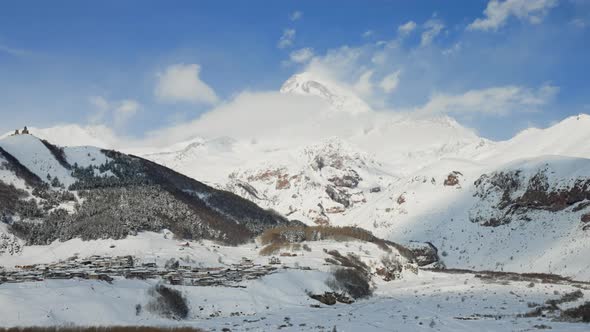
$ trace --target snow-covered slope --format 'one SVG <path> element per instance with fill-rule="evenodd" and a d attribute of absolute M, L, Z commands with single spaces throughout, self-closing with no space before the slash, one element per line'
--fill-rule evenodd
<path fill-rule="evenodd" d="M 116 148 L 120 144 L 119 139 L 112 130 L 105 126 L 97 125 L 82 126 L 73 124 L 69 124 L 65 125 L 60 125 L 48 128 L 29 128 L 29 131 L 37 137 L 47 140 L 59 146 L 92 146 L 102 148 Z M 0 136 L 1 139 L 10 136 L 14 133 L 10 132 Z"/>
<path fill-rule="evenodd" d="M 478 156 L 479 159 L 486 160 L 496 159 L 506 162 L 522 158 L 532 158 L 544 155 L 556 155 L 586 158 L 590 158 L 590 146 L 588 143 L 590 140 L 590 115 L 584 114 L 569 117 L 550 127 L 545 129 L 540 129 L 532 128 L 524 130 L 508 141 L 498 142 L 496 148 Z"/>
<path fill-rule="evenodd" d="M 586 279 L 590 277 L 590 264 L 582 258 L 590 254 L 590 248 L 587 244 L 590 238 L 585 215 L 589 215 L 590 183 L 590 160 L 558 157 L 545 157 L 517 162 L 498 168 L 453 162 L 445 164 L 448 170 L 447 175 L 435 169 L 427 169 L 414 177 L 401 182 L 383 198 L 372 206 L 367 206 L 355 216 L 358 221 L 362 215 L 364 222 L 360 225 L 386 238 L 404 243 L 412 240 L 432 242 L 438 249 L 443 261 L 450 267 L 528 272 L 532 271 L 562 274 Z"/>
<path fill-rule="evenodd" d="M 108 238 L 119 238 L 142 231 L 156 231 L 166 228 L 174 229 L 181 237 L 196 238 L 214 238 L 223 242 L 241 243 L 249 240 L 269 227 L 293 224 L 286 219 L 272 212 L 265 211 L 254 204 L 235 195 L 212 188 L 202 183 L 147 160 L 110 150 L 103 150 L 93 147 L 74 147 L 62 148 L 28 134 L 8 136 L 0 140 L 0 222 L 7 224 L 14 234 L 28 244 L 45 244 L 58 239 L 63 240 L 79 237 L 85 239 Z"/>

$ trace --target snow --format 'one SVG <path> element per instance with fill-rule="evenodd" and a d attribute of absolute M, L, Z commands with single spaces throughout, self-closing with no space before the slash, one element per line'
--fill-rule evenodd
<path fill-rule="evenodd" d="M 2 182 L 8 185 L 12 185 L 16 187 L 17 189 L 21 189 L 26 190 L 27 186 L 24 180 L 19 178 L 15 176 L 13 172 L 10 171 L 3 166 L 3 164 L 8 162 L 1 156 L 0 157 L 0 182 Z"/>
<path fill-rule="evenodd" d="M 222 189 L 226 189 L 312 226 L 321 219 L 335 226 L 355 225 L 370 230 L 377 236 L 401 243 L 432 242 L 447 267 L 503 271 L 553 273 L 590 281 L 590 232 L 582 230 L 581 215 L 590 210 L 573 211 L 571 207 L 557 212 L 532 210 L 499 227 L 485 227 L 469 219 L 474 216 L 491 217 L 499 213 L 494 194 L 485 199 L 477 196 L 474 182 L 486 173 L 520 171 L 519 178 L 525 182 L 539 172 L 545 172 L 551 190 L 567 189 L 580 179 L 590 179 L 590 116 L 583 114 L 566 119 L 546 129 L 528 129 L 506 141 L 496 142 L 484 139 L 447 116 L 376 112 L 347 88 L 308 72 L 291 77 L 281 88 L 282 93 L 322 99 L 329 105 L 329 110 L 322 109 L 312 118 L 305 118 L 255 138 L 195 136 L 162 148 L 132 147 L 142 156 Z M 206 328 L 241 330 L 274 330 L 285 324 L 284 330 L 330 330 L 336 325 L 339 331 L 421 330 L 458 331 L 491 330 L 529 330 L 542 323 L 557 331 L 587 330 L 587 325 L 563 323 L 541 318 L 517 318 L 516 314 L 531 311 L 526 302 L 542 303 L 556 292 L 572 292 L 571 284 L 539 284 L 530 288 L 527 282 L 486 282 L 469 274 L 452 275 L 422 271 L 388 283 L 376 281 L 375 297 L 349 305 L 313 308 L 305 290 L 322 292 L 332 267 L 325 265 L 326 250 L 357 253 L 371 268 L 377 267 L 384 253 L 372 243 L 324 241 L 310 244 L 312 252 L 299 251 L 297 257 L 279 257 L 290 268 L 254 281 L 248 281 L 244 288 L 179 287 L 189 299 L 192 312 L 188 324 Z M 0 285 L 0 326 L 27 324 L 181 324 L 146 314 L 135 316 L 135 304 L 147 302 L 147 291 L 156 281 L 117 280 L 111 285 L 97 281 L 71 280 Z M 135 255 L 140 261 L 161 263 L 177 257 L 194 266 L 227 266 L 248 257 L 258 264 L 267 264 L 268 257 L 259 255 L 260 244 L 254 243 L 229 248 L 210 241 L 190 242 L 190 247 L 180 247 L 168 232 L 139 234 L 122 240 L 108 240 L 55 242 L 46 246 L 25 246 L 21 254 L 0 256 L 0 265 L 9 268 L 18 265 L 55 262 L 75 255 Z M 67 186 L 74 180 L 39 140 L 30 134 L 0 138 L 0 146 L 45 181 L 49 172 Z M 103 130 L 71 126 L 31 130 L 57 145 L 91 145 L 111 148 L 115 139 Z M 84 167 L 100 165 L 109 160 L 97 147 L 65 147 L 66 161 Z M 334 200 L 326 191 L 337 179 L 358 174 L 358 185 L 337 188 L 350 199 L 349 207 Z M 0 181 L 25 189 L 25 183 L 0 165 Z M 449 174 L 456 174 L 458 185 L 443 185 Z M 333 165 L 317 166 L 316 157 L 322 158 Z M 293 269 L 298 265 L 311 267 L 311 272 Z M 522 187 L 511 195 L 515 197 L 526 189 Z M 256 197 L 243 187 L 254 188 Z M 590 298 L 584 288 L 584 301 Z"/>
<path fill-rule="evenodd" d="M 374 276 L 375 290 L 371 298 L 359 300 L 351 305 L 340 304 L 326 306 L 310 298 L 307 293 L 319 294 L 330 290 L 326 284 L 332 267 L 326 266 L 324 260 L 327 256 L 323 249 L 357 253 L 368 264 L 379 259 L 383 252 L 373 244 L 355 241 L 349 242 L 322 241 L 306 243 L 312 251 L 296 251 L 297 257 L 280 257 L 284 266 L 290 267 L 256 280 L 245 281 L 240 284 L 245 288 L 218 287 L 170 286 L 181 291 L 189 303 L 190 313 L 186 321 L 167 320 L 151 313 L 145 308 L 150 299 L 148 292 L 159 280 L 129 280 L 118 278 L 111 283 L 79 279 L 0 284 L 1 326 L 44 325 L 188 325 L 208 329 L 227 327 L 234 331 L 257 330 L 276 330 L 299 331 L 332 330 L 335 325 L 339 331 L 378 330 L 409 331 L 425 329 L 442 331 L 507 330 L 524 330 L 540 324 L 551 326 L 555 331 L 585 331 L 588 325 L 555 322 L 548 318 L 518 318 L 517 315 L 532 311 L 528 303 L 541 303 L 581 288 L 585 297 L 563 307 L 579 305 L 590 298 L 590 291 L 570 284 L 538 283 L 531 287 L 530 282 L 482 280 L 473 274 L 451 274 L 420 271 L 416 274 L 405 273 L 402 279 L 386 282 Z M 55 242 L 48 246 L 26 246 L 21 256 L 1 257 L 4 266 L 49 262 L 65 259 L 75 254 L 81 257 L 92 255 L 139 255 L 141 262 L 154 262 L 162 264 L 171 257 L 181 258 L 184 264 L 194 264 L 198 266 L 218 266 L 238 262 L 244 257 L 251 258 L 258 264 L 266 264 L 268 257 L 258 255 L 259 247 L 254 243 L 236 247 L 221 246 L 209 241 L 191 242 L 189 247 L 180 247 L 169 231 L 158 233 L 143 233 L 120 240 L 108 240 Z M 139 303 L 143 308 L 140 315 L 136 315 L 135 307 Z M 298 270 L 296 266 L 310 266 L 311 270 Z"/>
<path fill-rule="evenodd" d="M 68 147 L 64 148 L 65 155 L 67 160 L 70 165 L 77 165 L 84 168 L 91 166 L 99 166 L 107 163 L 109 159 L 99 148 L 87 146 L 81 146 L 77 147 Z"/>
<path fill-rule="evenodd" d="M 60 125 L 48 128 L 42 128 L 30 127 L 29 132 L 42 139 L 46 139 L 53 144 L 60 146 L 94 146 L 102 148 L 113 148 L 116 143 L 116 138 L 113 132 L 107 127 L 100 125 L 95 125 L 83 126 L 72 124 L 67 124 L 65 125 Z M 0 139 L 12 135 L 13 131 L 0 136 Z"/>
<path fill-rule="evenodd" d="M 22 135 L 10 136 L 0 140 L 0 147 L 17 159 L 21 164 L 27 168 L 41 179 L 47 183 L 51 183 L 51 180 L 47 179 L 48 174 L 58 178 L 60 182 L 67 187 L 75 182 L 75 179 L 71 176 L 70 171 L 63 167 L 39 139 L 33 136 L 34 135 Z"/>
<path fill-rule="evenodd" d="M 291 218 L 313 225 L 318 219 L 327 218 L 332 225 L 356 225 L 371 230 L 377 236 L 404 243 L 412 241 L 430 241 L 447 254 L 443 260 L 451 267 L 561 273 L 582 278 L 590 277 L 589 265 L 580 259 L 589 252 L 583 245 L 589 236 L 580 229 L 580 213 L 567 210 L 555 213 L 542 211 L 530 214 L 535 219 L 530 222 L 516 221 L 512 224 L 494 228 L 483 227 L 468 220 L 471 213 L 493 214 L 494 206 L 473 197 L 475 190 L 473 184 L 481 175 L 504 170 L 521 170 L 528 174 L 549 163 L 553 172 L 548 174 L 555 188 L 570 186 L 574 180 L 590 175 L 586 157 L 590 159 L 589 140 L 590 115 L 573 116 L 545 129 L 527 129 L 508 141 L 494 142 L 481 138 L 448 116 L 431 115 L 395 114 L 374 111 L 357 102 L 358 97 L 348 89 L 310 73 L 293 76 L 280 90 L 285 94 L 305 95 L 326 100 L 332 109 L 328 113 L 323 110 L 312 119 L 301 119 L 301 123 L 292 123 L 282 134 L 251 140 L 230 137 L 196 137 L 161 148 L 140 148 L 143 156 L 194 178 L 222 189 L 228 189 L 266 208 L 272 208 Z M 328 179 L 349 174 L 349 170 L 355 171 L 361 179 L 356 188 L 340 188 L 350 195 L 351 206 L 346 207 L 330 198 L 325 191 L 332 184 Z M 313 157 L 336 155 L 343 160 L 343 168 L 312 169 Z M 79 160 L 79 164 L 90 163 L 83 150 L 66 149 L 67 161 Z M 446 186 L 442 183 L 454 170 L 461 173 L 458 186 Z M 258 197 L 251 196 L 240 184 L 246 184 L 255 189 Z M 289 178 L 289 187 L 277 186 L 280 176 Z M 308 132 L 307 127 L 318 129 L 308 139 L 297 139 Z M 100 153 L 91 153 L 97 164 L 105 161 Z M 268 172 L 277 174 L 269 177 L 260 176 Z"/>
<path fill-rule="evenodd" d="M 518 318 L 517 315 L 532 311 L 527 303 L 544 303 L 547 299 L 560 298 L 554 292 L 562 294 L 578 289 L 568 285 L 550 284 L 537 284 L 532 287 L 527 282 L 490 283 L 476 278 L 472 275 L 449 275 L 423 272 L 419 278 L 394 281 L 380 286 L 375 296 L 349 305 L 339 304 L 314 308 L 309 305 L 320 303 L 306 296 L 305 291 L 320 292 L 326 289 L 322 282 L 324 274 L 312 271 L 285 271 L 247 282 L 246 288 L 200 287 L 174 286 L 188 299 L 190 310 L 188 320 L 172 321 L 157 317 L 143 309 L 141 314 L 136 317 L 135 304 L 145 305 L 149 300 L 147 292 L 157 281 L 117 280 L 110 284 L 103 282 L 81 280 L 51 281 L 23 284 L 0 284 L 0 302 L 4 303 L 1 325 L 8 326 L 31 325 L 177 325 L 219 330 L 226 327 L 234 331 L 267 331 L 279 329 L 289 331 L 331 331 L 335 326 L 338 331 L 512 331 L 530 330 L 541 324 L 551 327 L 553 331 L 587 331 L 587 324 L 557 322 L 547 318 Z M 584 289 L 586 301 L 590 294 Z M 583 299 L 569 305 L 581 304 Z"/>
<path fill-rule="evenodd" d="M 319 77 L 316 73 L 306 72 L 294 75 L 285 82 L 280 89 L 280 92 L 284 94 L 290 94 L 319 97 L 327 101 L 331 106 L 332 110 L 339 112 L 347 112 L 352 114 L 356 114 L 371 111 L 370 107 L 360 98 L 353 93 L 349 89 L 342 87 L 337 83 L 327 79 Z"/>

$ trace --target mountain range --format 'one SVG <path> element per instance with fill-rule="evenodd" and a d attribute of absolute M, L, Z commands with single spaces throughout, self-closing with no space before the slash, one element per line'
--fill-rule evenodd
<path fill-rule="evenodd" d="M 206 238 L 241 244 L 267 228 L 289 224 L 359 226 L 382 238 L 410 245 L 414 242 L 429 242 L 435 247 L 443 263 L 454 268 L 556 273 L 578 278 L 590 278 L 590 262 L 584 259 L 590 252 L 587 242 L 590 235 L 590 158 L 590 116 L 583 114 L 568 118 L 546 129 L 528 129 L 505 141 L 494 141 L 482 138 L 447 115 L 377 112 L 349 89 L 307 72 L 290 77 L 280 89 L 280 94 L 301 96 L 316 100 L 326 106 L 297 121 L 277 124 L 287 134 L 301 132 L 297 140 L 276 136 L 265 136 L 255 140 L 232 136 L 231 131 L 221 136 L 203 136 L 188 132 L 185 140 L 156 148 L 126 147 L 109 136 L 100 134 L 100 127 L 59 126 L 47 129 L 30 129 L 34 135 L 5 136 L 0 142 L 0 187 L 3 197 L 4 238 L 15 236 L 24 243 L 43 244 L 57 239 L 119 237 L 145 230 L 170 229 L 189 238 Z M 29 222 L 41 216 L 50 219 L 50 223 Z M 79 144 L 95 145 L 103 148 L 71 147 Z M 116 146 L 124 153 L 109 150 Z"/>

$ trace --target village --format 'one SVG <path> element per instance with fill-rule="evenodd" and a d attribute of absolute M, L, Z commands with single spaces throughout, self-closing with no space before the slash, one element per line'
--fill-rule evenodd
<path fill-rule="evenodd" d="M 245 287 L 240 285 L 241 281 L 257 279 L 275 272 L 280 262 L 279 258 L 270 259 L 268 265 L 253 264 L 251 260 L 243 258 L 241 262 L 224 267 L 196 267 L 181 265 L 179 261 L 167 262 L 164 267 L 152 262 L 139 263 L 131 256 L 92 256 L 85 258 L 79 258 L 75 256 L 67 260 L 49 264 L 19 265 L 10 269 L 0 268 L 0 284 L 7 283 L 37 282 L 52 279 L 70 279 L 74 278 L 112 282 L 115 278 L 138 279 L 144 280 L 149 279 L 160 279 L 165 283 L 175 285 L 202 286 Z"/>

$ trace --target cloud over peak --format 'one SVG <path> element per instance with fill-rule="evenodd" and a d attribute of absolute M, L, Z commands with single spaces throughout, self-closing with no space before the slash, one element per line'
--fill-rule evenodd
<path fill-rule="evenodd" d="M 455 95 L 443 94 L 437 94 L 431 97 L 427 104 L 416 110 L 419 112 L 424 112 L 431 113 L 435 112 L 442 113 L 483 113 L 500 115 L 522 111 L 535 111 L 540 107 L 550 102 L 559 91 L 558 87 L 547 84 L 535 90 L 519 86 L 505 86 L 495 87 L 477 90 L 470 90 L 462 94 Z"/>

